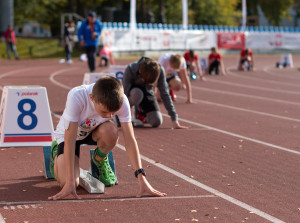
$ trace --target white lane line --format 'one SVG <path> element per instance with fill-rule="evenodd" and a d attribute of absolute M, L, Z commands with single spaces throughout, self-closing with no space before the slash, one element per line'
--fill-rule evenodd
<path fill-rule="evenodd" d="M 25 207 L 26 205 L 28 210 L 28 205 L 32 205 L 32 208 L 38 208 L 36 207 L 42 208 L 41 204 L 62 203 L 72 203 L 85 202 L 106 201 L 121 201 L 119 200 L 125 201 L 129 201 L 152 200 L 156 200 L 165 199 L 169 200 L 176 199 L 189 199 L 210 198 L 217 198 L 217 196 L 212 194 L 209 195 L 204 195 L 184 196 L 176 196 L 156 197 L 144 197 L 140 198 L 132 197 L 109 198 L 86 199 L 74 200 L 76 199 L 64 200 L 55 200 L 40 201 L 42 200 L 36 201 L 28 201 L 8 202 L 0 202 L 0 205 L 5 205 L 3 208 L 7 210 L 16 208 L 13 206 L 17 206 L 19 210 L 20 209 L 27 208 Z"/>
<path fill-rule="evenodd" d="M 8 76 L 12 75 L 13 74 L 29 70 L 31 70 L 34 68 L 24 68 L 20 69 L 11 71 L 1 74 L 0 75 L 0 79 L 5 77 Z M 0 90 L 3 90 L 3 88 L 4 87 L 0 86 Z"/>
<path fill-rule="evenodd" d="M 267 66 L 263 68 L 263 71 L 266 73 L 273 75 L 273 76 L 282 77 L 285 79 L 298 80 L 299 82 L 300 78 L 288 76 L 286 74 L 280 74 L 273 71 L 268 70 L 271 68 L 274 68 L 271 66 Z M 285 70 L 281 70 L 283 69 L 279 70 L 280 71 L 283 73 L 284 73 Z M 296 71 L 295 69 L 294 71 Z M 299 72 L 298 70 L 297 72 Z"/>
<path fill-rule="evenodd" d="M 231 92 L 230 91 L 216 90 L 203 87 L 192 86 L 193 89 L 196 89 L 201 91 L 205 91 L 217 93 L 231 95 L 236 96 L 249 98 L 262 100 L 267 101 L 275 102 L 284 104 L 288 104 L 300 106 L 300 103 L 288 101 L 278 99 L 274 99 L 265 97 L 257 96 L 246 94 Z"/>
<path fill-rule="evenodd" d="M 242 111 L 245 112 L 252 113 L 264 116 L 286 120 L 296 122 L 300 122 L 300 119 L 292 118 L 284 116 L 276 115 L 274 114 L 257 111 L 243 108 L 231 106 L 228 105 L 211 102 L 197 99 L 192 99 L 195 101 L 199 103 L 201 103 L 216 106 L 222 107 L 234 110 Z M 185 99 L 187 97 L 179 96 L 177 95 L 178 99 L 179 98 Z"/>
<path fill-rule="evenodd" d="M 54 77 L 59 74 L 64 73 L 64 72 L 76 69 L 79 69 L 77 68 L 69 68 L 65 69 L 59 70 L 51 74 L 50 73 L 50 78 L 49 78 L 52 83 L 61 87 L 65 89 L 69 89 L 67 90 L 71 89 L 71 87 L 63 84 L 55 80 Z"/>
<path fill-rule="evenodd" d="M 222 198 L 227 201 L 247 210 L 256 214 L 260 216 L 265 219 L 270 220 L 268 221 L 279 223 L 283 223 L 283 221 L 268 214 L 245 203 L 227 195 L 219 191 L 199 182 L 189 177 L 184 175 L 179 172 L 159 163 L 157 163 L 153 160 L 142 155 L 141 154 L 141 158 L 149 163 L 162 169 L 169 173 L 174 175 L 181 179 L 186 181 L 215 195 Z M 125 147 L 117 143 L 117 147 L 124 151 L 126 151 Z"/>
<path fill-rule="evenodd" d="M 254 86 L 243 84 L 239 84 L 226 81 L 222 80 L 210 79 L 208 79 L 208 81 L 213 82 L 220 84 L 235 86 L 240 87 L 246 88 L 259 90 L 273 92 L 288 94 L 293 94 L 300 95 L 300 92 L 285 90 L 274 89 L 262 87 Z"/>
<path fill-rule="evenodd" d="M 0 223 L 5 223 L 5 221 L 2 215 L 1 214 L 0 212 Z"/>
<path fill-rule="evenodd" d="M 235 74 L 232 70 L 233 66 L 226 68 L 227 73 L 231 76 L 238 77 L 238 78 L 247 79 L 249 80 L 262 82 L 267 83 L 276 84 L 282 86 L 284 85 L 287 86 L 299 87 L 299 84 L 296 84 L 286 83 L 283 81 L 266 80 L 261 78 L 257 78 L 252 76 L 246 76 Z M 236 72 L 236 71 L 234 68 L 233 70 Z"/>
<path fill-rule="evenodd" d="M 210 198 L 216 198 L 216 196 L 214 195 L 197 195 L 195 196 L 175 196 L 157 197 L 151 197 L 133 198 L 121 198 L 103 199 L 100 200 L 104 201 L 118 201 L 122 200 L 127 201 L 132 201 L 147 200 L 151 200 L 170 199 L 187 199 Z"/>
<path fill-rule="evenodd" d="M 204 127 L 211 130 L 224 134 L 239 138 L 240 139 L 242 139 L 257 143 L 262 145 L 267 146 L 280 150 L 300 155 L 300 152 L 295 150 L 290 149 L 273 144 L 255 139 L 237 134 L 223 130 L 195 122 L 181 118 L 178 118 L 178 120 L 184 122 L 200 127 Z M 162 114 L 163 116 L 168 117 L 170 116 L 166 114 Z"/>

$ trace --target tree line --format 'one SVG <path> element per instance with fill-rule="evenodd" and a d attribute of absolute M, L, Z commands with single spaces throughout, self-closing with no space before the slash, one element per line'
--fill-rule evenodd
<path fill-rule="evenodd" d="M 89 10 L 93 10 L 100 16 L 105 8 L 115 8 L 119 13 L 123 13 L 125 16 L 119 16 L 114 20 L 124 20 L 129 21 L 129 16 L 130 0 L 116 0 L 112 1 L 108 0 L 32 0 L 28 1 L 20 0 L 14 0 L 14 11 L 15 25 L 20 26 L 29 20 L 33 20 L 45 25 L 50 25 L 53 36 L 59 36 L 61 14 L 70 12 L 78 14 L 85 18 Z M 242 0 L 188 0 L 188 10 L 189 24 L 221 25 L 236 26 L 240 25 L 242 16 Z M 275 26 L 280 26 L 280 21 L 284 18 L 290 18 L 289 9 L 293 6 L 296 12 L 296 16 L 300 18 L 300 0 L 247 0 L 247 16 L 258 16 L 258 5 L 260 7 L 271 24 Z M 157 21 L 158 14 L 163 7 L 167 24 L 181 24 L 182 20 L 182 4 L 180 0 L 136 0 L 137 8 L 137 22 L 146 22 L 146 17 L 147 9 L 150 7 L 154 15 L 154 22 Z M 102 17 L 103 22 L 109 18 Z"/>

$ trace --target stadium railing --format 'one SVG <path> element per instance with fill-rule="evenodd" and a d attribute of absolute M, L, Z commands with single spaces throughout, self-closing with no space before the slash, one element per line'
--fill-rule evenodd
<path fill-rule="evenodd" d="M 223 26 L 213 25 L 193 24 L 189 24 L 187 28 L 189 30 L 200 30 L 204 31 L 225 32 L 241 32 L 242 30 L 240 26 Z M 288 27 L 266 26 L 247 26 L 245 30 L 245 31 L 250 32 L 300 32 L 300 27 Z M 177 31 L 179 30 L 183 30 L 183 28 L 182 24 L 171 24 L 149 23 L 137 23 L 137 29 L 142 29 L 169 30 L 173 30 Z M 126 22 L 102 22 L 103 27 L 109 29 L 126 30 L 130 28 L 130 24 Z"/>

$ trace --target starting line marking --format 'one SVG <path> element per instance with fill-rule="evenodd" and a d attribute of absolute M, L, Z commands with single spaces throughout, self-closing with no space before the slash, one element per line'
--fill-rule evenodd
<path fill-rule="evenodd" d="M 217 196 L 215 195 L 196 195 L 192 196 L 176 196 L 156 197 L 144 197 L 138 198 L 134 197 L 130 198 L 131 197 L 117 198 L 112 198 L 92 199 L 83 199 L 79 200 L 73 199 L 64 200 L 60 200 L 34 201 L 26 201 L 20 202 L 22 201 L 14 202 L 0 202 L 0 205 L 6 205 L 2 208 L 6 210 L 10 209 L 14 210 L 15 209 L 30 209 L 29 205 L 33 208 L 44 208 L 40 205 L 42 204 L 61 203 L 66 203 L 71 202 L 69 203 L 87 202 L 106 201 L 104 202 L 113 201 L 133 201 L 148 200 L 169 199 L 189 199 L 210 198 L 217 198 Z M 1 220 L 0 223 L 2 223 Z M 0 216 L 1 218 L 1 213 Z"/>

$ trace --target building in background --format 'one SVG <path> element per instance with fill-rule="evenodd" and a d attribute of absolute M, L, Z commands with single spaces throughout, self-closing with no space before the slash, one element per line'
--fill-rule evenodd
<path fill-rule="evenodd" d="M 6 29 L 7 29 L 8 25 L 14 25 L 14 15 L 13 0 L 0 0 L 0 34 L 1 36 Z"/>
<path fill-rule="evenodd" d="M 21 27 L 16 27 L 15 30 L 17 36 L 28 37 L 50 37 L 52 36 L 51 31 L 49 26 L 42 25 L 34 21 L 28 21 Z"/>

